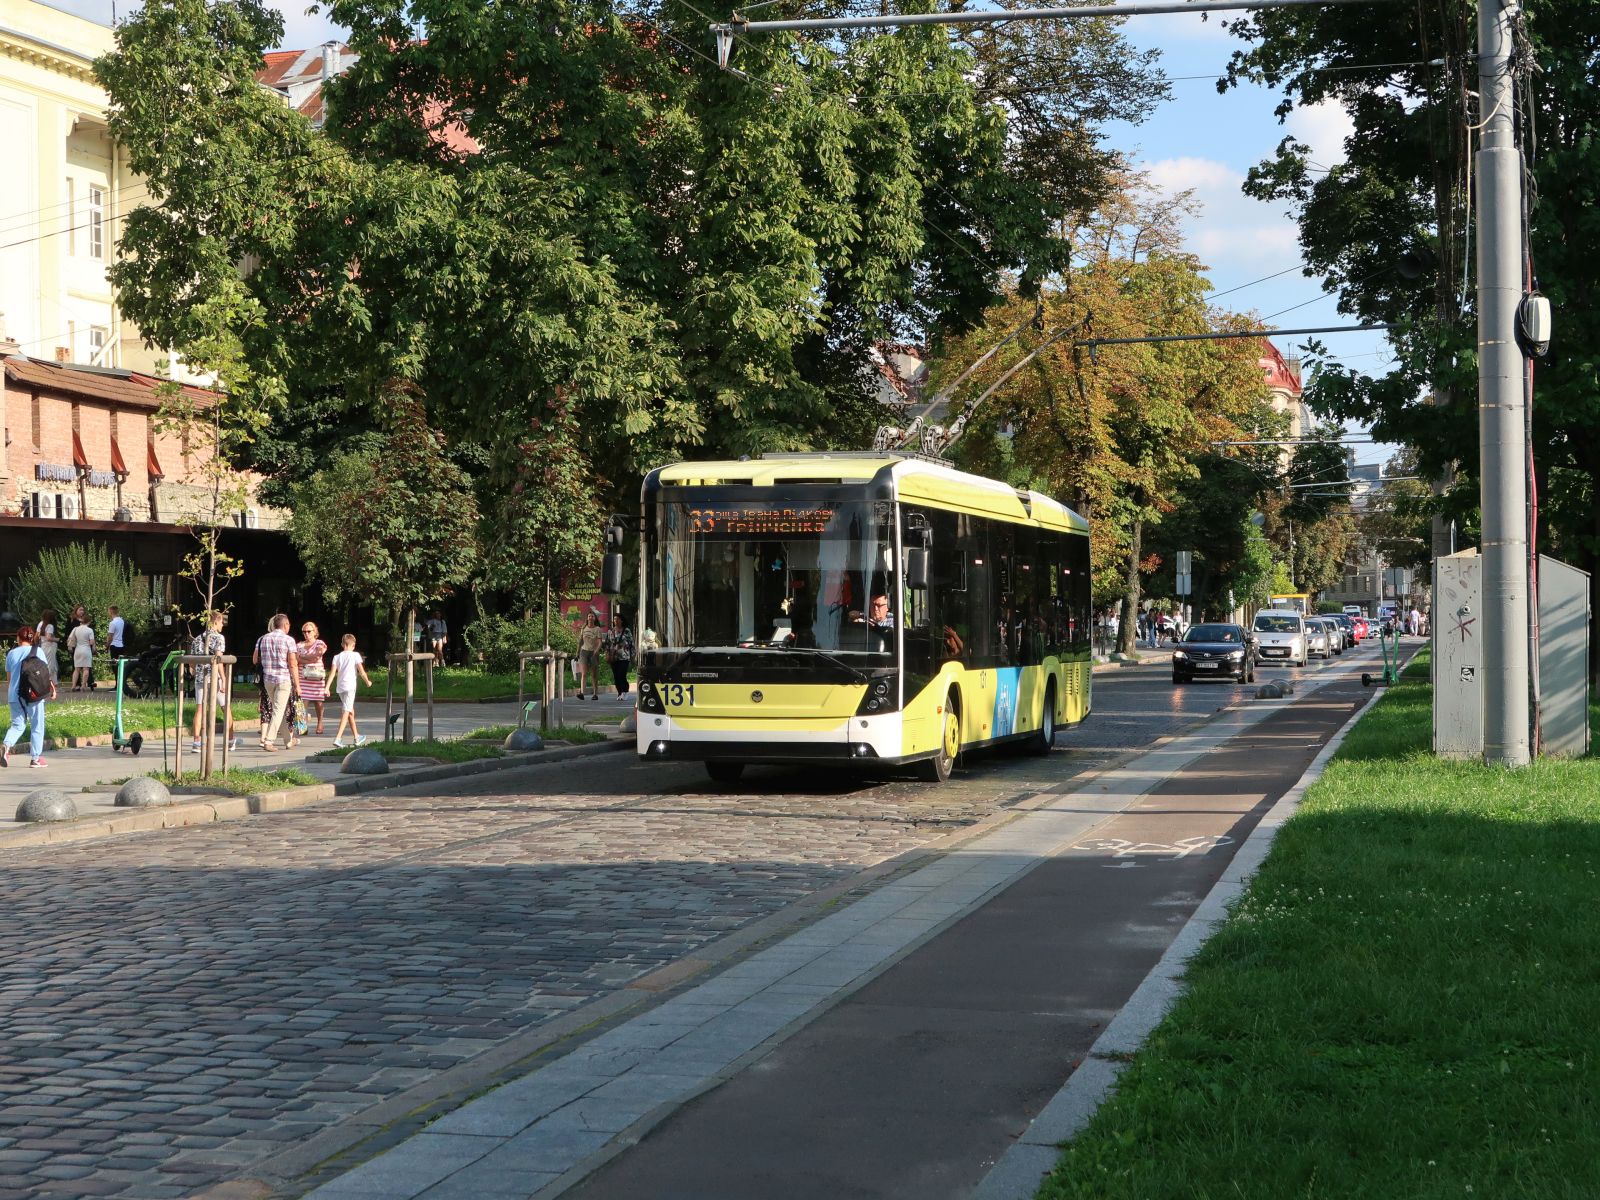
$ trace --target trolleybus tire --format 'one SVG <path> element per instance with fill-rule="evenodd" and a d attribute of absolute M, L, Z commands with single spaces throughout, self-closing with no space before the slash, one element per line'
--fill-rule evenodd
<path fill-rule="evenodd" d="M 728 761 L 706 761 L 704 765 L 708 775 L 713 781 L 720 783 L 734 783 L 740 779 L 745 766 L 744 762 Z"/>
<path fill-rule="evenodd" d="M 1056 728 L 1055 715 L 1055 693 L 1053 683 L 1047 690 L 1041 713 L 1040 723 L 1037 731 L 1026 743 L 1027 753 L 1040 756 L 1048 755 L 1053 748 Z"/>
<path fill-rule="evenodd" d="M 937 783 L 946 782 L 951 776 L 959 747 L 960 736 L 959 713 L 953 693 L 946 698 L 941 719 L 939 746 L 933 757 L 919 764 L 921 774 L 926 781 Z"/>

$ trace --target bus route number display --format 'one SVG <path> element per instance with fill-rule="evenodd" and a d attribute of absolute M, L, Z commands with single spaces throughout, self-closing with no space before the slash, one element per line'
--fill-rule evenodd
<path fill-rule="evenodd" d="M 829 508 L 689 508 L 691 531 L 696 534 L 751 536 L 769 535 L 773 536 L 816 535 L 826 533 L 836 510 Z"/>

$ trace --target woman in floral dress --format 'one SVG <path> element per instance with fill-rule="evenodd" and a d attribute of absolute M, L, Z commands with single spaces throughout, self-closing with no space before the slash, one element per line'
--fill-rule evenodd
<path fill-rule="evenodd" d="M 301 629 L 302 637 L 295 650 L 300 672 L 300 697 L 306 708 L 300 729 L 303 734 L 309 722 L 309 712 L 314 706 L 316 721 L 315 734 L 322 735 L 324 731 L 324 706 L 327 696 L 325 658 L 328 648 L 325 642 L 320 639 L 318 628 L 314 622 L 306 621 Z"/>

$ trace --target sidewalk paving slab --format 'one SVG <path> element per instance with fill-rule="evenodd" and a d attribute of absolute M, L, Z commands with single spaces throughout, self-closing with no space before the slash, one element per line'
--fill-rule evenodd
<path fill-rule="evenodd" d="M 499 1135 L 528 1144 L 540 1129 L 555 1131 L 579 1117 L 587 1099 L 615 1101 L 604 1109 L 609 1126 L 634 1117 L 619 1133 L 565 1160 L 541 1158 L 536 1170 L 562 1173 L 556 1184 L 530 1178 L 522 1195 L 555 1194 L 584 1176 L 590 1156 L 603 1157 L 635 1142 L 661 1120 L 676 1121 L 727 1089 L 721 1087 L 687 1110 L 676 1106 L 739 1075 L 742 1067 L 769 1054 L 816 1017 L 880 977 L 925 945 L 937 944 L 956 925 L 1079 838 L 1183 768 L 1283 710 L 1285 705 L 1259 704 L 1226 711 L 1205 727 L 1090 781 L 1082 792 L 1041 793 L 1031 809 L 928 866 L 883 884 L 870 898 L 823 919 L 721 975 L 597 1036 L 549 1066 L 479 1098 L 429 1126 L 429 1130 L 506 1129 L 525 1119 L 521 1133 Z M 318 1200 L 337 1200 L 336 1186 L 356 1184 L 380 1159 L 357 1167 L 311 1193 Z M 956 1009 L 947 1019 L 950 1028 L 976 1032 L 988 1017 Z M 1149 936 L 1135 950 L 1150 960 L 1160 951 Z M 655 1177 L 644 1195 L 676 1195 Z M 739 1157 L 740 1139 L 734 1136 L 718 1153 Z M 596 1067 L 632 1061 L 633 1065 L 615 1075 Z M 422 1194 L 425 1187 L 395 1193 L 395 1200 Z M 1018 1119 L 1006 1134 L 1014 1139 L 1026 1123 Z M 641 1152 L 637 1146 L 612 1163 L 624 1163 Z M 663 1026 L 682 1032 L 669 1040 L 660 1033 Z M 939 1086 L 962 1090 L 959 1080 L 947 1079 Z M 621 1051 L 642 1049 L 645 1056 L 631 1059 Z M 1102 1026 L 1112 1012 L 1095 1011 Z M 728 1195 L 764 1195 L 755 1189 Z"/>

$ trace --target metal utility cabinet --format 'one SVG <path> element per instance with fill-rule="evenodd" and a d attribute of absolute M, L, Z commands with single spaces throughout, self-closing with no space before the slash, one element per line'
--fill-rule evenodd
<path fill-rule="evenodd" d="M 1590 737 L 1588 702 L 1590 607 L 1590 574 L 1542 554 L 1539 561 L 1538 604 L 1540 627 L 1538 658 L 1540 676 L 1539 753 L 1554 756 L 1581 756 L 1589 753 Z"/>
<path fill-rule="evenodd" d="M 1434 752 L 1444 758 L 1478 758 L 1483 754 L 1482 647 L 1480 626 L 1482 561 L 1476 548 L 1437 559 L 1433 608 Z"/>
<path fill-rule="evenodd" d="M 1442 758 L 1479 758 L 1483 752 L 1481 584 L 1482 561 L 1476 549 L 1437 559 L 1433 610 L 1434 750 Z M 1589 751 L 1589 574 L 1547 556 L 1541 556 L 1538 594 L 1539 628 L 1538 660 L 1540 676 L 1539 753 L 1552 756 L 1579 756 Z"/>

